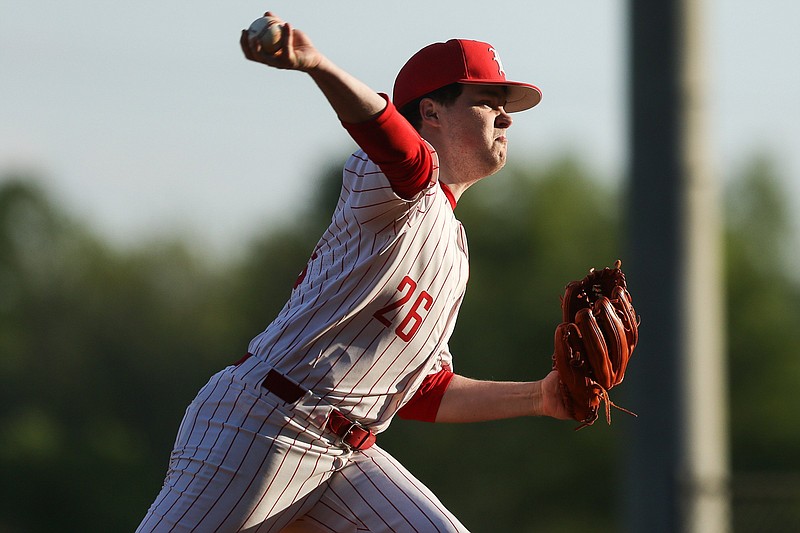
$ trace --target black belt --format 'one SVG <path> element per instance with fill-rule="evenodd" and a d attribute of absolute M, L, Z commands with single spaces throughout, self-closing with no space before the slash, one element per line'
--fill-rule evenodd
<path fill-rule="evenodd" d="M 353 450 L 364 450 L 370 448 L 376 441 L 376 435 L 357 422 L 352 421 L 338 410 L 334 408 L 330 414 L 324 428 L 339 437 L 340 443 Z M 272 368 L 262 382 L 262 387 L 282 400 L 287 403 L 294 403 L 306 394 L 307 390 L 291 381 Z M 237 366 L 253 355 L 248 353 L 236 363 Z"/>

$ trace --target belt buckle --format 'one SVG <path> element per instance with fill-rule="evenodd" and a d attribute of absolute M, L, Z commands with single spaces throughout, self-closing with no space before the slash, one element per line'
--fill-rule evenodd
<path fill-rule="evenodd" d="M 367 430 L 361 424 L 355 421 L 350 421 L 350 424 L 344 432 L 340 435 L 338 440 L 336 444 L 345 448 L 349 451 L 353 451 L 353 447 L 346 441 L 351 435 L 353 429 L 358 428 L 363 430 Z"/>

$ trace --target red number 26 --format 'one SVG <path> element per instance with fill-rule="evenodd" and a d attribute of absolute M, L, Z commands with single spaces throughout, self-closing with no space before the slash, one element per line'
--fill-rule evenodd
<path fill-rule="evenodd" d="M 406 342 L 410 341 L 416 333 L 422 324 L 424 317 L 420 314 L 420 310 L 429 311 L 433 303 L 433 299 L 431 295 L 423 290 L 419 294 L 409 310 L 395 330 L 395 332 L 399 338 Z M 409 277 L 405 276 L 398 286 L 397 290 L 401 293 L 401 297 L 374 313 L 374 317 L 387 327 L 391 327 L 392 323 L 386 315 L 392 311 L 402 307 L 410 301 L 416 291 L 417 283 Z"/>

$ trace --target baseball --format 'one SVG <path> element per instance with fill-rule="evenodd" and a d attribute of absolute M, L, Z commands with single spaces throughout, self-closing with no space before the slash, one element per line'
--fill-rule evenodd
<path fill-rule="evenodd" d="M 248 39 L 253 50 L 271 55 L 275 54 L 280 48 L 280 44 L 282 32 L 282 20 L 273 17 L 265 16 L 254 21 L 248 29 Z"/>

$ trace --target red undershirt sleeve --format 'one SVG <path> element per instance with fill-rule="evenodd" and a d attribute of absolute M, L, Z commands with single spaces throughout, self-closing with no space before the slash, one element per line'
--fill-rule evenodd
<path fill-rule="evenodd" d="M 402 419 L 415 420 L 427 422 L 435 422 L 436 416 L 444 394 L 455 373 L 448 368 L 444 369 L 435 374 L 428 375 L 412 398 L 398 411 L 397 416 Z"/>
<path fill-rule="evenodd" d="M 374 163 L 378 165 L 389 181 L 394 193 L 405 199 L 411 199 L 430 185 L 433 178 L 433 158 L 428 145 L 414 128 L 397 110 L 385 94 L 380 95 L 387 100 L 387 107 L 374 118 L 365 122 L 355 123 L 342 122 L 343 126 Z"/>

